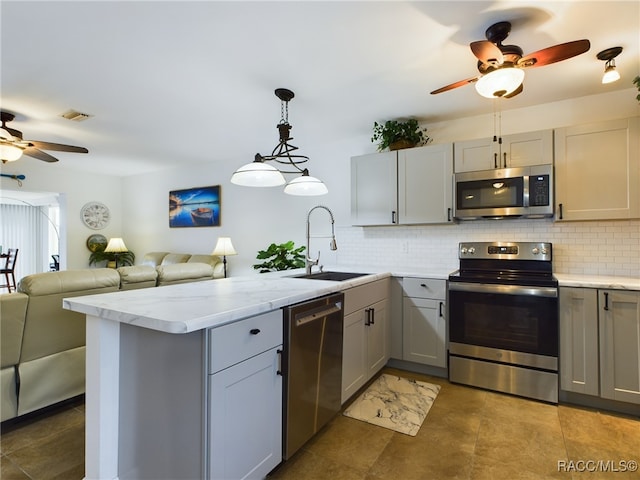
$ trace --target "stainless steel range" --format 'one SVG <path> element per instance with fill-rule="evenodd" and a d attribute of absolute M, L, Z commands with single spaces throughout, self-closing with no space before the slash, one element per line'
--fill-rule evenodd
<path fill-rule="evenodd" d="M 552 273 L 552 244 L 528 242 L 477 242 L 459 244 L 460 269 L 449 277 L 449 379 L 454 382 L 556 403 L 558 399 L 558 284 Z"/>

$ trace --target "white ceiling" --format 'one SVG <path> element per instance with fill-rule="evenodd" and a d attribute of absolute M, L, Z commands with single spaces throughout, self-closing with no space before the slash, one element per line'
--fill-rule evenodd
<path fill-rule="evenodd" d="M 295 144 L 301 147 L 328 139 L 370 136 L 373 122 L 396 118 L 416 117 L 424 124 L 492 111 L 491 100 L 480 97 L 471 85 L 437 95 L 428 94 L 434 89 L 476 75 L 476 60 L 468 46 L 471 41 L 483 40 L 486 28 L 497 21 L 510 20 L 514 27 L 505 43 L 520 45 L 526 54 L 560 43 L 586 38 L 591 41 L 591 51 L 563 62 L 526 70 L 525 91 L 513 99 L 501 100 L 503 110 L 632 87 L 632 80 L 640 71 L 640 2 L 635 1 L 376 1 L 272 2 L 164 1 L 1 1 L 1 108 L 18 115 L 10 126 L 21 130 L 26 138 L 88 147 L 89 155 L 52 152 L 62 167 L 124 175 L 140 173 L 181 163 L 251 160 L 255 152 L 268 153 L 277 141 L 276 123 L 280 120 L 280 103 L 272 91 L 281 86 L 295 91 L 289 114 Z M 600 82 L 605 63 L 596 59 L 597 52 L 616 45 L 625 48 L 616 61 L 622 80 L 604 87 Z M 79 124 L 58 116 L 71 108 L 94 116 Z M 24 162 L 40 162 L 25 156 Z"/>

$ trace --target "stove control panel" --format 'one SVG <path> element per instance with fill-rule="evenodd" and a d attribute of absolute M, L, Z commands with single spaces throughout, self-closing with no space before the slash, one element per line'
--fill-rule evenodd
<path fill-rule="evenodd" d="M 459 243 L 459 259 L 487 259 L 510 260 L 526 260 L 551 261 L 552 248 L 552 244 L 547 242 L 476 242 L 472 243 Z"/>

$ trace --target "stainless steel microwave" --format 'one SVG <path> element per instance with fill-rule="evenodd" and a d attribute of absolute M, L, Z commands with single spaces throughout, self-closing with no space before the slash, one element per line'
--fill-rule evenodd
<path fill-rule="evenodd" d="M 461 220 L 467 220 L 483 218 L 519 217 L 528 218 L 541 218 L 554 216 L 554 188 L 553 165 L 538 165 L 525 167 L 496 169 L 492 170 L 458 173 L 454 175 L 455 190 L 454 201 L 454 217 Z"/>

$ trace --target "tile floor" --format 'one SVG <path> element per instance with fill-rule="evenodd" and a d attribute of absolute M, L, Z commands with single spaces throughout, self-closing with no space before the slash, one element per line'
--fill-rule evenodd
<path fill-rule="evenodd" d="M 339 415 L 287 463 L 270 474 L 271 480 L 346 480 L 511 479 L 594 479 L 640 479 L 640 471 L 626 471 L 623 462 L 640 461 L 640 419 L 569 406 L 555 406 L 452 384 L 443 379 L 389 369 L 383 371 L 442 385 L 442 389 L 417 436 L 411 437 Z M 0 446 L 2 460 L 0 476 L 2 480 L 82 479 L 84 458 L 84 410 L 82 404 L 76 404 L 36 420 L 2 430 Z"/>

